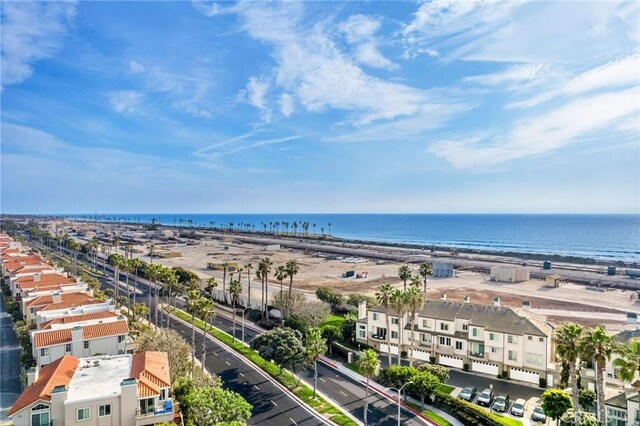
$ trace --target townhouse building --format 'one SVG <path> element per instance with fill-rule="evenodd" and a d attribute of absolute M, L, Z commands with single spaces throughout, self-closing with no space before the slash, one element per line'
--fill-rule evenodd
<path fill-rule="evenodd" d="M 607 421 L 607 425 L 612 426 L 635 426 L 640 425 L 640 404 L 637 391 L 631 392 L 622 392 L 615 396 L 606 400 L 605 401 Z"/>
<path fill-rule="evenodd" d="M 56 292 L 50 295 L 39 296 L 24 302 L 22 308 L 23 315 L 26 322 L 32 324 L 36 324 L 37 315 L 45 315 L 47 312 L 63 310 L 76 307 L 81 307 L 98 304 L 106 303 L 97 299 L 86 293 L 66 293 Z"/>
<path fill-rule="evenodd" d="M 26 294 L 37 290 L 43 287 L 62 286 L 69 286 L 77 284 L 75 278 L 69 277 L 64 274 L 56 273 L 43 273 L 39 272 L 31 275 L 26 275 L 10 280 L 10 285 L 13 295 L 16 299 L 20 299 Z"/>
<path fill-rule="evenodd" d="M 82 317 L 86 315 L 105 313 L 109 313 L 119 315 L 119 311 L 112 300 L 102 302 L 90 304 L 59 308 L 60 309 L 49 309 L 36 312 L 35 323 L 35 329 L 43 329 L 46 323 L 63 318 L 70 322 L 75 322 L 77 317 Z"/>
<path fill-rule="evenodd" d="M 174 421 L 176 409 L 171 396 L 170 378 L 168 356 L 163 352 L 144 352 L 133 355 L 101 356 L 82 358 L 66 355 L 43 368 L 30 370 L 28 374 L 28 385 L 8 412 L 15 426 L 50 425 L 116 426 L 121 425 L 141 426 Z"/>
<path fill-rule="evenodd" d="M 115 317 L 93 318 L 75 322 L 50 323 L 48 328 L 31 332 L 31 337 L 33 356 L 36 360 L 36 365 L 42 367 L 66 355 L 71 355 L 78 358 L 92 356 L 97 354 L 118 355 L 127 353 L 127 337 L 129 330 L 127 320 L 123 315 Z"/>
<path fill-rule="evenodd" d="M 357 341 L 373 347 L 381 352 L 406 353 L 410 350 L 412 339 L 416 340 L 414 359 L 492 375 L 505 374 L 512 379 L 539 384 L 541 379 L 553 381 L 547 365 L 553 358 L 553 331 L 550 325 L 528 316 L 526 312 L 517 312 L 512 308 L 500 306 L 500 301 L 496 298 L 492 306 L 456 302 L 444 300 L 427 300 L 416 316 L 415 324 L 410 324 L 410 312 L 399 316 L 390 310 L 390 325 L 387 331 L 385 309 L 381 306 L 372 307 L 368 312 L 360 308 L 356 337 Z M 390 347 L 387 346 L 387 333 L 390 333 Z"/>

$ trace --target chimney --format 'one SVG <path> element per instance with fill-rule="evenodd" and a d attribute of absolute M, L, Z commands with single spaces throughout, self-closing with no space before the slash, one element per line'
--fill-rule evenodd
<path fill-rule="evenodd" d="M 366 301 L 360 301 L 358 304 L 358 319 L 366 318 L 367 316 L 367 310 Z"/>
<path fill-rule="evenodd" d="M 531 302 L 529 301 L 523 301 L 522 304 L 522 310 L 525 311 L 530 311 L 531 307 Z"/>
<path fill-rule="evenodd" d="M 72 342 L 84 341 L 83 340 L 83 330 L 81 326 L 74 326 L 71 331 L 72 335 Z"/>
<path fill-rule="evenodd" d="M 447 295 L 446 293 L 442 293 L 441 296 L 441 300 L 447 300 Z"/>
<path fill-rule="evenodd" d="M 33 280 L 34 282 L 38 282 L 41 281 L 41 273 L 35 273 L 33 276 Z"/>
<path fill-rule="evenodd" d="M 32 385 L 38 380 L 39 374 L 39 367 L 31 367 L 27 372 L 27 386 L 31 386 Z"/>
<path fill-rule="evenodd" d="M 463 302 L 464 303 L 470 303 L 470 296 L 465 296 Z"/>
<path fill-rule="evenodd" d="M 493 306 L 496 307 L 500 307 L 500 298 L 498 297 L 494 297 L 493 300 Z"/>
<path fill-rule="evenodd" d="M 52 303 L 61 303 L 61 293 L 59 292 L 54 292 L 52 295 Z"/>

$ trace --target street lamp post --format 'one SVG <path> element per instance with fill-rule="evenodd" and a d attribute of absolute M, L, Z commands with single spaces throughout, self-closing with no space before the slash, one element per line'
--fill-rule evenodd
<path fill-rule="evenodd" d="M 245 313 L 246 311 L 251 309 L 252 308 L 248 307 L 241 310 L 242 316 L 242 327 L 241 325 L 242 333 L 241 331 L 242 338 L 242 342 L 245 343 Z"/>
<path fill-rule="evenodd" d="M 392 389 L 397 391 L 398 392 L 397 403 L 398 407 L 397 424 L 399 426 L 401 426 L 401 393 L 404 388 L 408 385 L 412 383 L 413 383 L 413 381 L 409 381 L 402 386 L 398 389 L 394 387 L 391 387 L 387 389 Z"/>
<path fill-rule="evenodd" d="M 490 412 L 493 413 L 493 408 L 492 402 L 490 397 L 489 404 Z M 493 383 L 490 383 L 489 386 L 491 393 L 493 393 Z"/>

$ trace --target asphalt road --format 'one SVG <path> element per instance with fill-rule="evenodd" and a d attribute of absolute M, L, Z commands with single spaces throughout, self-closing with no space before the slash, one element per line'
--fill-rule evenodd
<path fill-rule="evenodd" d="M 4 295 L 0 294 L 0 398 L 0 423 L 8 419 L 8 411 L 22 391 L 21 368 L 21 348 L 17 340 L 17 336 L 13 327 L 13 320 L 6 310 Z"/>

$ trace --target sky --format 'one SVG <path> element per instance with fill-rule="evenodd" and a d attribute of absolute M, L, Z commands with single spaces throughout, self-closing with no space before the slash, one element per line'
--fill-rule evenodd
<path fill-rule="evenodd" d="M 565 213 L 640 213 L 640 2 L 579 2 L 435 0 L 423 2 L 348 1 L 300 2 L 113 2 L 103 1 L 55 2 L 3 1 L 1 29 L 1 213 L 205 213 L 258 212 Z"/>

